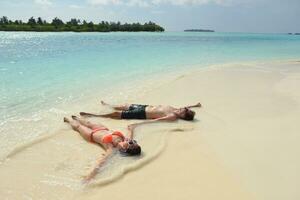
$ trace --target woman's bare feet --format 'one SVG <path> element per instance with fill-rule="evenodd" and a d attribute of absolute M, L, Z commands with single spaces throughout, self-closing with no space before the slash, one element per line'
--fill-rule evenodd
<path fill-rule="evenodd" d="M 64 122 L 69 123 L 70 123 L 70 120 L 66 117 L 64 117 L 63 120 Z"/>
<path fill-rule="evenodd" d="M 73 130 L 74 128 L 75 131 L 79 128 L 80 124 L 77 120 L 72 120 L 72 121 L 66 117 L 65 116 L 63 120 L 65 120 L 63 121 L 70 124 Z M 73 116 L 72 117 L 73 119 Z"/>
<path fill-rule="evenodd" d="M 72 117 L 72 119 L 78 122 L 82 125 L 86 126 L 86 125 L 88 122 L 84 119 L 74 115 L 70 116 Z"/>

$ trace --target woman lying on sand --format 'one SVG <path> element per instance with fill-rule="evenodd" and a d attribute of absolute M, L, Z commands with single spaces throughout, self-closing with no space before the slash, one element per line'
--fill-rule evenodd
<path fill-rule="evenodd" d="M 90 122 L 76 116 L 72 116 L 72 119 L 64 118 L 64 122 L 69 123 L 73 130 L 79 132 L 82 137 L 86 140 L 93 143 L 97 143 L 101 145 L 106 151 L 104 156 L 97 160 L 96 166 L 92 169 L 90 173 L 84 178 L 84 183 L 87 183 L 97 174 L 98 170 L 105 162 L 112 153 L 114 149 L 118 149 L 121 153 L 126 154 L 132 156 L 136 155 L 140 155 L 141 151 L 141 148 L 133 138 L 133 129 L 130 128 L 129 137 L 125 137 L 121 132 L 109 130 L 108 128 L 101 124 L 94 124 Z"/>

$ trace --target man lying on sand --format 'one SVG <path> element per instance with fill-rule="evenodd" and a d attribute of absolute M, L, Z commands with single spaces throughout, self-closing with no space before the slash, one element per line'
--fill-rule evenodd
<path fill-rule="evenodd" d="M 150 105 L 130 104 L 116 105 L 111 105 L 101 100 L 102 105 L 109 106 L 116 110 L 112 113 L 104 114 L 96 114 L 81 112 L 80 113 L 81 116 L 90 116 L 103 117 L 117 119 L 151 119 L 151 122 L 162 121 L 174 121 L 178 119 L 184 119 L 182 120 L 192 121 L 194 118 L 195 114 L 196 113 L 189 108 L 197 107 L 201 107 L 201 103 L 180 108 L 176 108 L 169 106 L 164 106 L 160 105 L 156 106 Z"/>

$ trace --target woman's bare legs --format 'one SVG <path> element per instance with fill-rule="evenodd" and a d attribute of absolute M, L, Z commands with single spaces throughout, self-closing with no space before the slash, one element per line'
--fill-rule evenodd
<path fill-rule="evenodd" d="M 69 123 L 73 130 L 77 131 L 86 141 L 90 141 L 91 133 L 92 133 L 92 129 L 80 124 L 79 121 L 75 120 L 69 120 L 69 119 L 65 117 L 64 120 L 64 122 Z"/>
<path fill-rule="evenodd" d="M 115 105 L 109 104 L 101 100 L 101 104 L 105 106 L 109 106 L 116 110 L 122 110 L 120 111 L 128 110 L 131 104 L 127 104 Z"/>
<path fill-rule="evenodd" d="M 93 130 L 93 129 L 102 128 L 108 128 L 102 124 L 95 124 L 91 123 L 91 122 L 79 117 L 73 115 L 72 118 L 72 119 L 77 121 L 82 125 L 87 127 Z"/>

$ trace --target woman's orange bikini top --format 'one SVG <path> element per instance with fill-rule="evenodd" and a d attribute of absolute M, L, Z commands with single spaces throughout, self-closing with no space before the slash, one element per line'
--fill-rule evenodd
<path fill-rule="evenodd" d="M 121 138 L 123 139 L 121 140 L 125 140 L 125 137 L 121 132 L 117 131 L 112 132 L 114 133 L 104 135 L 102 138 L 102 141 L 101 142 L 105 144 L 112 143 L 113 141 L 113 137 L 111 136 L 115 135 L 120 137 Z M 95 130 L 94 128 L 90 136 L 90 140 L 91 142 L 95 142 L 93 138 L 94 133 L 98 132 L 99 131 L 104 130 L 108 131 L 110 129 L 104 128 L 96 128 Z"/>
<path fill-rule="evenodd" d="M 103 136 L 102 141 L 102 143 L 108 144 L 106 143 L 112 143 L 113 141 L 113 137 L 111 136 L 115 135 L 121 138 L 123 142 L 124 138 L 125 139 L 124 135 L 120 132 L 119 131 L 115 131 L 111 134 L 105 134 L 107 135 Z"/>

